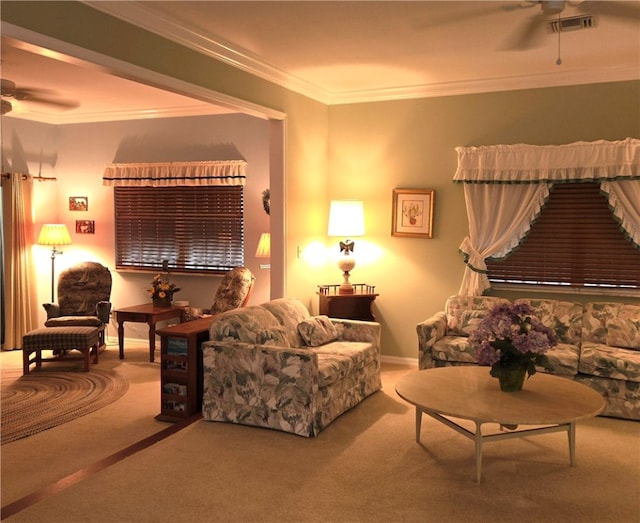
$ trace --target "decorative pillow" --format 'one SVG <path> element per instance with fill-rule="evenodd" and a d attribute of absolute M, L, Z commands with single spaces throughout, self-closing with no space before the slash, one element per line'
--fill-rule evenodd
<path fill-rule="evenodd" d="M 606 344 L 609 346 L 640 350 L 640 320 L 625 319 L 619 318 L 615 318 L 608 321 L 606 325 L 607 333 Z"/>
<path fill-rule="evenodd" d="M 337 330 L 326 314 L 305 319 L 298 324 L 298 331 L 306 345 L 313 347 L 319 346 L 337 339 L 338 335 Z"/>
<path fill-rule="evenodd" d="M 95 316 L 62 316 L 55 318 L 50 318 L 45 321 L 45 327 L 81 326 L 93 326 L 98 327 L 102 325 L 101 320 Z"/>
<path fill-rule="evenodd" d="M 463 335 L 467 336 L 477 329 L 480 323 L 489 312 L 490 311 L 484 310 L 466 310 L 462 312 L 461 319 L 461 323 L 459 328 Z"/>
<path fill-rule="evenodd" d="M 289 337 L 287 329 L 283 326 L 276 326 L 264 330 L 259 333 L 257 337 L 257 343 L 261 345 L 267 345 L 283 347 L 290 347 Z"/>

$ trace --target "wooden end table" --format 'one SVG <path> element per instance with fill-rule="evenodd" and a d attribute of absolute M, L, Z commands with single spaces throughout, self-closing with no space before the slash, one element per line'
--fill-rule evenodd
<path fill-rule="evenodd" d="M 209 328 L 214 316 L 209 316 L 160 329 L 156 333 L 161 337 L 160 412 L 156 417 L 157 420 L 174 422 L 183 420 L 201 410 L 202 398 L 202 359 L 200 355 L 200 345 L 209 339 Z"/>
<path fill-rule="evenodd" d="M 148 323 L 149 327 L 149 350 L 150 356 L 149 361 L 154 363 L 155 343 L 156 331 L 155 326 L 160 321 L 177 318 L 181 321 L 185 310 L 181 307 L 174 306 L 166 307 L 156 307 L 151 303 L 147 303 L 114 310 L 118 327 L 119 355 L 119 359 L 124 359 L 124 322 Z"/>
<path fill-rule="evenodd" d="M 354 294 L 338 294 L 339 285 L 324 285 L 318 286 L 319 306 L 319 314 L 335 318 L 370 321 L 376 321 L 372 311 L 372 305 L 376 298 L 379 294 L 375 293 L 375 287 L 365 284 L 353 284 L 354 290 Z"/>
<path fill-rule="evenodd" d="M 475 441 L 476 457 L 476 482 L 481 482 L 482 446 L 485 441 L 493 441 L 553 432 L 567 431 L 571 466 L 575 466 L 575 422 L 596 416 L 605 409 L 605 400 L 600 394 L 587 386 L 566 378 L 538 372 L 525 382 L 523 390 L 516 392 L 502 392 L 499 388 L 498 380 L 490 376 L 488 367 L 474 366 L 451 366 L 410 372 L 397 382 L 396 391 L 399 396 L 416 407 L 416 442 L 420 442 L 421 421 L 423 412 L 465 436 Z M 486 423 L 498 423 L 504 431 L 499 433 L 482 435 L 482 425 Z M 475 432 L 469 431 L 448 417 L 474 421 Z M 516 430 L 521 425 L 532 425 L 544 427 Z"/>

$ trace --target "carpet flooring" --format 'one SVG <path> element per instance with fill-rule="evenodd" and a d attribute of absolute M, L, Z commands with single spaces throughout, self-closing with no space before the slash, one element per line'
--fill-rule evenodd
<path fill-rule="evenodd" d="M 125 378 L 110 370 L 104 370 L 93 366 L 89 372 L 80 371 L 76 368 L 63 368 L 58 363 L 46 365 L 23 376 L 20 369 L 4 369 L 1 375 L 1 394 L 0 398 L 1 420 L 1 444 L 5 444 L 57 426 L 99 409 L 114 402 L 125 394 L 128 388 L 128 382 Z"/>
<path fill-rule="evenodd" d="M 111 364 L 129 379 L 130 389 L 120 400 L 100 410 L 39 434 L 2 446 L 2 507 L 44 488 L 51 493 L 7 518 L 7 523 L 156 523 L 160 522 L 289 523 L 483 523 L 492 521 L 527 523 L 579 521 L 583 523 L 637 523 L 640 510 L 640 423 L 600 417 L 580 422 L 577 431 L 577 466 L 570 467 L 566 435 L 548 434 L 488 444 L 483 462 L 483 482 L 476 484 L 473 443 L 441 424 L 427 418 L 423 422 L 421 445 L 415 442 L 415 410 L 395 394 L 395 382 L 413 368 L 383 364 L 383 388 L 329 425 L 315 438 L 305 438 L 273 430 L 200 420 L 107 467 L 96 467 L 106 458 L 171 427 L 154 419 L 159 410 L 159 363 L 148 363 L 148 350 L 142 346 L 139 350 L 127 348 L 126 360 L 117 360 L 117 350 L 109 350 L 99 365 Z M 79 482 L 66 480 L 81 475 Z M 67 486 L 51 490 L 62 482 Z"/>

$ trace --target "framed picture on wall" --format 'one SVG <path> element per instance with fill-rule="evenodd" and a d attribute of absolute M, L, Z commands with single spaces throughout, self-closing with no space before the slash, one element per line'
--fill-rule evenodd
<path fill-rule="evenodd" d="M 433 238 L 433 218 L 435 190 L 413 189 L 393 189 L 392 212 L 392 236 L 423 238 Z"/>
<path fill-rule="evenodd" d="M 69 211 L 88 211 L 88 197 L 84 196 L 73 196 L 69 198 Z"/>
<path fill-rule="evenodd" d="M 76 220 L 76 233 L 81 234 L 95 234 L 95 220 Z"/>

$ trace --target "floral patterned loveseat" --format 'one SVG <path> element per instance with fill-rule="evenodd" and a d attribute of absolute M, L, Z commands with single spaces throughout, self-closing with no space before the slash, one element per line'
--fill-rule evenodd
<path fill-rule="evenodd" d="M 381 387 L 380 364 L 380 323 L 312 316 L 300 301 L 282 298 L 258 305 L 231 310 L 218 315 L 211 321 L 209 341 L 202 344 L 203 360 L 203 416 L 205 420 L 230 422 L 276 429 L 308 437 L 315 436 L 332 421 Z"/>
<path fill-rule="evenodd" d="M 603 415 L 636 420 L 640 420 L 640 305 L 631 303 L 594 302 L 583 304 L 569 301 L 534 299 L 521 299 L 533 308 L 537 317 L 557 334 L 559 344 L 547 352 L 553 373 L 580 381 L 600 392 L 607 402 Z M 508 301 L 502 298 L 486 296 L 458 296 L 450 296 L 445 305 L 445 309 L 417 325 L 420 369 L 452 365 L 476 364 L 475 351 L 469 346 L 468 337 L 485 315 L 498 303 Z"/>

